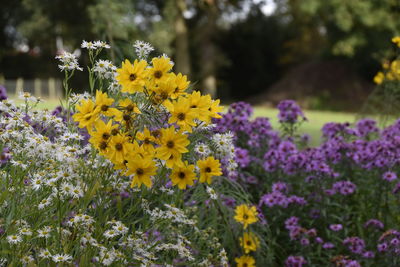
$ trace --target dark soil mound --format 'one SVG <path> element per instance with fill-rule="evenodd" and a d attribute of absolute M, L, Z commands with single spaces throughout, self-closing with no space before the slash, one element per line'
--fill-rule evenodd
<path fill-rule="evenodd" d="M 327 61 L 323 62 L 308 62 L 297 66 L 292 69 L 279 81 L 270 87 L 266 92 L 246 100 L 252 104 L 275 106 L 278 102 L 284 99 L 292 99 L 298 101 L 303 108 L 335 110 L 358 111 L 374 87 L 372 83 L 360 78 L 346 63 L 339 61 Z"/>

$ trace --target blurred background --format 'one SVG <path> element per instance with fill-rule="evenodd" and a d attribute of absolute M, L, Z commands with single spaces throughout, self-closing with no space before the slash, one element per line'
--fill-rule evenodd
<path fill-rule="evenodd" d="M 389 40 L 400 32 L 400 0 L 147 0 L 79 0 L 75 1 L 55 0 L 0 0 L 0 84 L 5 84 L 9 93 L 23 89 L 50 98 L 60 97 L 62 73 L 57 69 L 56 54 L 63 50 L 80 54 L 80 66 L 87 64 L 86 50 L 79 50 L 82 40 L 106 40 L 112 47 L 108 57 L 118 65 L 125 58 L 133 58 L 134 50 L 132 45 L 136 39 L 150 42 L 157 50 L 153 55 L 166 52 L 175 63 L 175 71 L 187 74 L 198 89 L 222 99 L 224 104 L 244 100 L 256 105 L 273 106 L 280 100 L 289 98 L 298 101 L 303 108 L 353 112 L 358 110 L 374 87 L 373 77 L 380 68 L 383 59 L 396 48 Z M 73 87 L 79 92 L 87 88 L 87 75 L 85 71 L 73 78 Z"/>

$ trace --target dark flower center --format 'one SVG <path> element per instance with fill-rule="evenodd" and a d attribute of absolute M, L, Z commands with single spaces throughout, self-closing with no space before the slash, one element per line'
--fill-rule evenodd
<path fill-rule="evenodd" d="M 163 99 L 164 100 L 168 98 L 168 96 L 169 96 L 167 92 L 161 92 L 160 96 L 162 100 Z"/>
<path fill-rule="evenodd" d="M 249 218 L 247 214 L 244 214 L 243 217 L 244 220 L 247 220 Z"/>
<path fill-rule="evenodd" d="M 121 151 L 123 149 L 123 145 L 121 143 L 117 143 L 115 146 L 115 148 L 117 151 Z"/>
<path fill-rule="evenodd" d="M 105 112 L 106 111 L 108 110 L 109 106 L 105 105 L 102 105 L 101 108 L 101 110 Z"/>
<path fill-rule="evenodd" d="M 210 167 L 206 167 L 205 170 L 205 172 L 210 173 L 212 171 Z"/>
<path fill-rule="evenodd" d="M 191 108 L 197 108 L 197 105 L 192 105 Z"/>
<path fill-rule="evenodd" d="M 168 149 L 169 148 L 173 148 L 174 146 L 174 142 L 172 141 L 168 141 L 167 144 Z"/>
<path fill-rule="evenodd" d="M 100 143 L 99 147 L 101 150 L 105 150 L 107 147 L 107 143 L 103 141 L 103 142 Z"/>
<path fill-rule="evenodd" d="M 132 118 L 127 114 L 125 114 L 124 116 L 123 114 L 123 119 L 126 121 L 128 121 Z"/>
<path fill-rule="evenodd" d="M 126 109 L 128 112 L 132 112 L 134 108 L 135 107 L 131 104 L 129 104 L 126 108 Z"/>
<path fill-rule="evenodd" d="M 185 177 L 185 173 L 183 172 L 179 172 L 178 176 L 180 179 L 184 179 Z"/>
<path fill-rule="evenodd" d="M 145 138 L 144 141 L 145 144 L 150 144 L 150 142 L 149 138 Z"/>
<path fill-rule="evenodd" d="M 179 113 L 177 116 L 178 119 L 181 120 L 185 120 L 185 114 L 183 113 Z"/>
<path fill-rule="evenodd" d="M 116 129 L 112 129 L 111 134 L 114 136 L 118 134 L 120 132 Z"/>
<path fill-rule="evenodd" d="M 144 170 L 142 168 L 138 168 L 136 171 L 136 174 L 139 175 L 139 176 L 144 174 Z"/>
<path fill-rule="evenodd" d="M 110 138 L 110 134 L 108 133 L 103 133 L 102 138 L 106 140 L 109 138 Z"/>
<path fill-rule="evenodd" d="M 246 243 L 249 247 L 252 243 L 249 239 Z"/>
<path fill-rule="evenodd" d="M 134 81 L 137 77 L 136 75 L 132 73 L 131 75 L 130 73 L 129 79 L 130 81 Z"/>
<path fill-rule="evenodd" d="M 155 71 L 154 73 L 154 77 L 158 79 L 162 77 L 162 75 L 163 75 L 161 71 Z"/>
<path fill-rule="evenodd" d="M 243 266 L 244 267 L 248 267 L 248 264 L 247 263 L 243 263 L 242 267 Z"/>

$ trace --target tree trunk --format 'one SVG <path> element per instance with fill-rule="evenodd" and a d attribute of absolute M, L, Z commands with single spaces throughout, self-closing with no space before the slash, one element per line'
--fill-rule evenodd
<path fill-rule="evenodd" d="M 216 63 L 216 48 L 214 44 L 214 37 L 216 33 L 217 28 L 217 24 L 216 26 L 219 11 L 215 1 L 211 1 L 209 0 L 208 3 L 205 7 L 206 20 L 204 24 L 200 26 L 200 31 L 201 37 L 200 46 L 201 52 L 200 57 L 201 67 L 201 82 L 203 93 L 212 95 L 211 97 L 215 98 L 217 94 Z"/>
<path fill-rule="evenodd" d="M 175 20 L 174 27 L 176 35 L 175 44 L 175 70 L 185 75 L 188 75 L 190 80 L 191 68 L 190 59 L 189 44 L 189 40 L 188 31 L 185 19 L 183 13 L 186 9 L 186 5 L 185 0 L 175 0 L 177 10 L 177 14 Z"/>

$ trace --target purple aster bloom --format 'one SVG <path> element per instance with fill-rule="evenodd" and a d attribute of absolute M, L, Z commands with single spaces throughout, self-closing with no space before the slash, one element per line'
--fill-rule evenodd
<path fill-rule="evenodd" d="M 288 185 L 286 183 L 282 182 L 277 182 L 272 184 L 272 191 L 278 191 L 284 193 L 288 193 Z"/>
<path fill-rule="evenodd" d="M 358 237 L 347 237 L 343 242 L 344 245 L 352 252 L 356 254 L 361 254 L 363 251 L 365 247 L 365 243 L 364 240 Z"/>
<path fill-rule="evenodd" d="M 298 122 L 298 118 L 300 117 L 304 120 L 306 120 L 306 118 L 303 113 L 301 109 L 296 103 L 295 101 L 291 100 L 284 100 L 279 103 L 277 107 L 279 110 L 278 118 L 281 123 L 294 123 Z"/>
<path fill-rule="evenodd" d="M 333 185 L 333 189 L 338 193 L 342 194 L 343 195 L 349 195 L 354 193 L 356 189 L 356 185 L 349 181 L 340 181 L 338 182 L 337 182 Z"/>
<path fill-rule="evenodd" d="M 340 224 L 332 224 L 329 226 L 330 230 L 335 231 L 339 231 L 343 229 L 343 226 Z"/>
<path fill-rule="evenodd" d="M 322 238 L 320 237 L 316 237 L 315 240 L 316 243 L 321 244 L 324 242 Z"/>
<path fill-rule="evenodd" d="M 396 193 L 400 192 L 400 183 L 397 183 L 392 191 L 393 194 L 398 194 Z"/>
<path fill-rule="evenodd" d="M 382 179 L 383 179 L 390 182 L 396 179 L 397 179 L 397 175 L 393 172 L 390 171 L 386 172 L 383 174 Z"/>
<path fill-rule="evenodd" d="M 376 219 L 371 219 L 367 221 L 364 225 L 365 228 L 372 227 L 382 230 L 384 228 L 384 224 L 380 221 Z"/>
<path fill-rule="evenodd" d="M 376 121 L 371 119 L 366 118 L 368 119 L 363 119 L 357 122 L 356 126 L 357 130 L 357 135 L 361 137 L 366 137 L 368 134 L 376 132 L 379 132 L 379 130 L 377 126 L 376 125 Z"/>
<path fill-rule="evenodd" d="M 373 258 L 375 257 L 375 253 L 372 251 L 365 251 L 362 255 L 362 257 L 367 258 Z"/>
<path fill-rule="evenodd" d="M 307 264 L 307 261 L 301 256 L 290 256 L 286 259 L 285 264 L 285 266 L 288 267 L 301 267 L 306 264 Z"/>
<path fill-rule="evenodd" d="M 8 98 L 7 93 L 7 92 L 6 88 L 2 85 L 0 85 L 0 101 L 5 100 Z"/>
<path fill-rule="evenodd" d="M 298 226 L 299 218 L 294 216 L 291 217 L 286 220 L 285 221 L 285 228 L 289 230 L 294 227 L 297 227 Z"/>
<path fill-rule="evenodd" d="M 335 247 L 335 245 L 333 243 L 327 242 L 325 243 L 324 243 L 322 247 L 325 249 L 331 249 Z"/>
<path fill-rule="evenodd" d="M 388 246 L 387 243 L 382 243 L 377 245 L 377 250 L 380 252 L 386 252 L 388 250 Z"/>
<path fill-rule="evenodd" d="M 311 243 L 310 242 L 308 238 L 303 238 L 300 240 L 300 244 L 303 246 L 307 246 Z"/>
<path fill-rule="evenodd" d="M 237 147 L 236 149 L 235 147 L 235 157 L 236 161 L 242 169 L 248 166 L 250 162 L 250 159 L 248 150 Z"/>
<path fill-rule="evenodd" d="M 12 157 L 12 156 L 8 147 L 4 147 L 3 150 L 0 155 L 0 165 L 7 163 Z"/>

